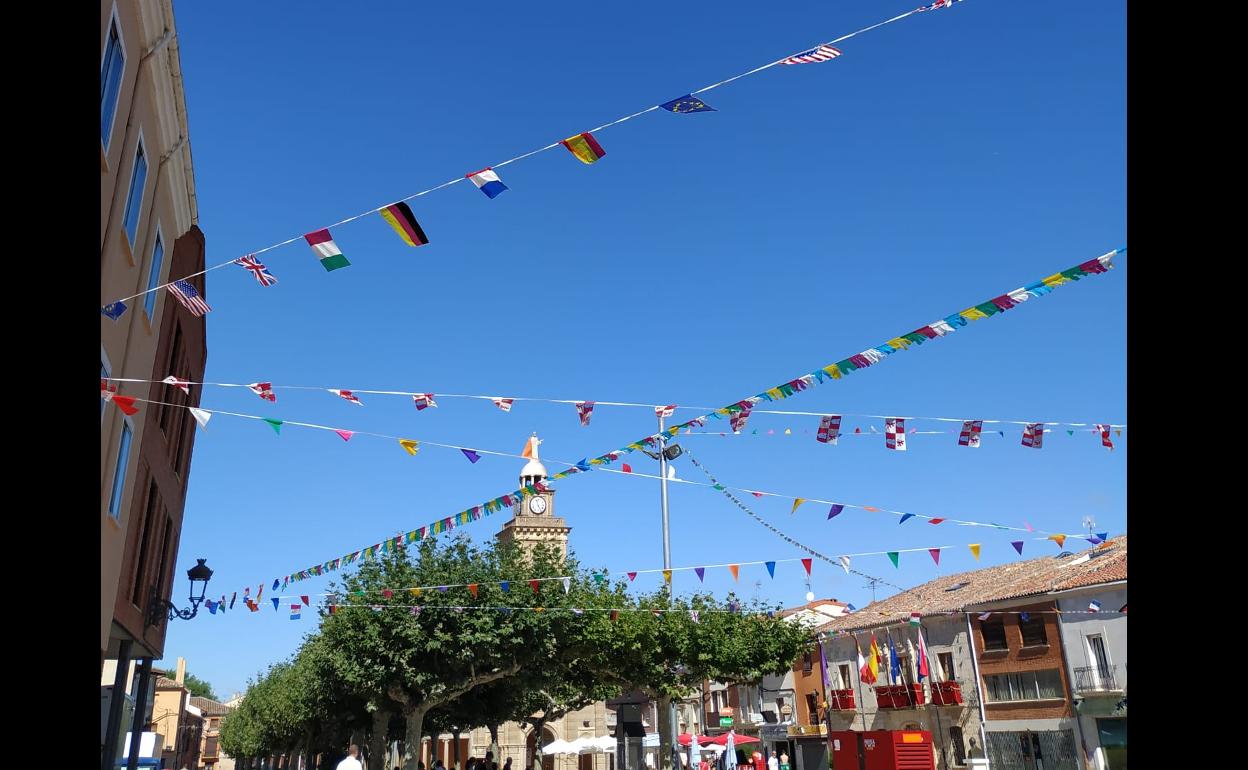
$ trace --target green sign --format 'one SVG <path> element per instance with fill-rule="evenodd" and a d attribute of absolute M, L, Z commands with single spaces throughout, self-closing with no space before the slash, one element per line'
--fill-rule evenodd
<path fill-rule="evenodd" d="M 729 727 L 733 726 L 734 721 L 732 717 L 720 717 L 719 722 L 720 727 Z"/>

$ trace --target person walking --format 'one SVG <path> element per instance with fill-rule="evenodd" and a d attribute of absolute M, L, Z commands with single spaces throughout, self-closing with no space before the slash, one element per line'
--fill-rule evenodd
<path fill-rule="evenodd" d="M 363 766 L 359 759 L 359 747 L 355 744 L 350 744 L 348 751 L 348 756 L 338 763 L 335 770 L 363 770 Z"/>

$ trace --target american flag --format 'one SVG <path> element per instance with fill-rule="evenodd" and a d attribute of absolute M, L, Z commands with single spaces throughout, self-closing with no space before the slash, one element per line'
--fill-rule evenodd
<path fill-rule="evenodd" d="M 838 49 L 827 45 L 822 45 L 815 48 L 787 58 L 780 63 L 788 65 L 824 62 L 840 56 L 842 52 Z"/>
<path fill-rule="evenodd" d="M 184 280 L 178 280 L 169 285 L 169 290 L 180 303 L 195 317 L 201 317 L 212 310 L 192 285 Z"/>
<path fill-rule="evenodd" d="M 263 288 L 277 283 L 278 279 L 271 273 L 268 270 L 266 266 L 258 261 L 254 255 L 248 255 L 234 261 L 234 263 L 239 265 L 250 271 Z"/>

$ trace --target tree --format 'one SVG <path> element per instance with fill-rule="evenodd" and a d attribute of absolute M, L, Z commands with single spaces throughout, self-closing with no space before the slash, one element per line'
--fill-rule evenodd
<path fill-rule="evenodd" d="M 206 698 L 214 701 L 218 699 L 211 685 L 188 672 L 185 676 L 184 685 L 189 692 L 193 696 Z"/>

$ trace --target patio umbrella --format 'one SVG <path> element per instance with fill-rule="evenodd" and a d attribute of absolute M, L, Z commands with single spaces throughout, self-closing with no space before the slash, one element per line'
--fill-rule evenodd
<path fill-rule="evenodd" d="M 691 738 L 689 754 L 690 758 L 690 764 L 691 768 L 697 768 L 700 760 L 700 755 L 697 737 L 698 736 L 694 735 Z"/>
<path fill-rule="evenodd" d="M 735 746 L 735 731 L 730 730 L 726 738 L 725 744 L 726 748 L 725 759 L 725 764 L 726 770 L 735 770 L 737 767 L 737 760 Z"/>

